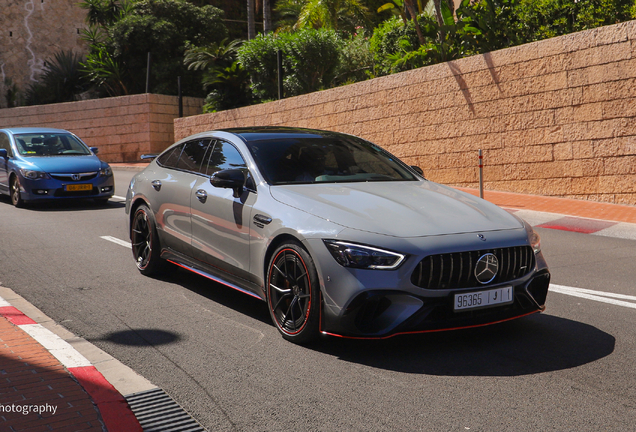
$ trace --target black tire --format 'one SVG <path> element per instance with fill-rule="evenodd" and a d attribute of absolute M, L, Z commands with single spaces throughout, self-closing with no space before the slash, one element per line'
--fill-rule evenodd
<path fill-rule="evenodd" d="M 10 194 L 12 203 L 14 206 L 19 208 L 24 207 L 24 201 L 21 196 L 20 189 L 20 185 L 18 177 L 15 175 L 11 177 L 10 188 Z"/>
<path fill-rule="evenodd" d="M 132 251 L 135 262 L 138 269 L 142 274 L 148 276 L 159 273 L 163 261 L 160 257 L 160 246 L 154 217 L 149 208 L 145 205 L 141 205 L 137 209 L 134 214 L 131 225 L 131 235 Z"/>
<path fill-rule="evenodd" d="M 315 340 L 319 334 L 320 310 L 320 286 L 315 266 L 311 257 L 308 253 L 299 243 L 290 241 L 278 247 L 272 256 L 267 270 L 267 294 L 268 308 L 273 321 L 281 334 L 284 338 L 295 343 L 305 343 Z"/>

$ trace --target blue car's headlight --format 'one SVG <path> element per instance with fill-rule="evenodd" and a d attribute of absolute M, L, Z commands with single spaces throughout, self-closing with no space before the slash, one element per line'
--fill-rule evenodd
<path fill-rule="evenodd" d="M 112 176 L 112 170 L 110 166 L 105 166 L 107 167 L 102 167 L 99 172 L 100 176 Z"/>
<path fill-rule="evenodd" d="M 407 256 L 394 252 L 363 245 L 356 244 L 335 240 L 322 240 L 327 248 L 338 263 L 345 267 L 365 269 L 388 270 L 397 269 Z"/>
<path fill-rule="evenodd" d="M 20 172 L 24 178 L 32 180 L 44 179 L 48 179 L 50 178 L 48 174 L 44 172 L 36 170 L 32 170 L 21 168 Z"/>

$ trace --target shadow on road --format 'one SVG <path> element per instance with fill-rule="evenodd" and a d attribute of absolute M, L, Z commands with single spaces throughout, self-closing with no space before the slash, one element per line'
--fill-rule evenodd
<path fill-rule="evenodd" d="M 590 325 L 545 314 L 536 314 L 531 316 L 501 324 L 466 330 L 396 337 L 391 339 L 378 341 L 357 341 L 329 338 L 311 347 L 318 351 L 338 357 L 342 360 L 382 369 L 408 373 L 448 376 L 519 376 L 572 368 L 596 361 L 612 353 L 615 346 L 615 337 Z"/>
<path fill-rule="evenodd" d="M 24 207 L 18 210 L 47 212 L 54 211 L 67 211 L 102 210 L 116 208 L 125 208 L 125 203 L 121 201 L 112 199 L 105 203 L 97 203 L 90 199 L 79 199 L 77 200 L 62 200 L 28 203 Z M 0 204 L 12 206 L 10 197 L 6 195 L 0 195 Z"/>
<path fill-rule="evenodd" d="M 121 331 L 110 333 L 96 340 L 98 340 L 111 342 L 119 345 L 136 346 L 152 346 L 165 345 L 179 342 L 182 338 L 179 334 L 169 331 L 157 329 L 130 329 L 132 330 Z"/>
<path fill-rule="evenodd" d="M 588 324 L 546 314 L 536 314 L 500 324 L 470 329 L 412 335 L 403 335 L 383 340 L 359 340 L 325 336 L 315 343 L 304 347 L 290 345 L 288 349 L 297 350 L 310 349 L 345 361 L 382 369 L 408 373 L 447 376 L 519 376 L 573 368 L 596 361 L 611 354 L 615 347 L 615 337 Z M 193 292 L 273 327 L 265 302 L 263 302 L 175 266 L 170 272 L 158 279 L 171 283 L 176 283 Z"/>

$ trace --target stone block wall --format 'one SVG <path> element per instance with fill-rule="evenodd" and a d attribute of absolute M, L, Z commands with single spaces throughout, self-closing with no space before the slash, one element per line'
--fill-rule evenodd
<path fill-rule="evenodd" d="M 0 128 L 9 127 L 32 127 L 36 126 L 66 129 L 74 133 L 90 146 L 99 148 L 99 158 L 108 162 L 138 162 L 141 154 L 150 153 L 158 153 L 174 142 L 173 121 L 178 115 L 178 97 L 150 94 L 137 95 L 46 105 L 13 108 L 0 110 Z M 183 116 L 202 113 L 202 99 L 186 97 L 183 101 Z"/>
<path fill-rule="evenodd" d="M 23 93 L 30 84 L 36 82 L 44 67 L 46 60 L 53 59 L 56 52 L 71 50 L 78 54 L 87 54 L 87 44 L 81 40 L 81 30 L 85 28 L 86 10 L 79 7 L 77 0 L 3 0 L 0 9 L 0 96 L 5 94 L 4 79 L 9 78 Z M 0 107 L 7 107 L 7 102 L 3 96 L 0 99 Z"/>
<path fill-rule="evenodd" d="M 282 125 L 335 130 L 360 136 L 379 144 L 411 164 L 418 164 L 430 180 L 455 186 L 478 187 L 478 150 L 483 149 L 485 189 L 636 205 L 636 21 L 631 21 L 379 78 L 338 88 L 254 106 L 175 120 L 175 138 L 180 139 L 194 133 L 210 129 L 259 125 Z"/>

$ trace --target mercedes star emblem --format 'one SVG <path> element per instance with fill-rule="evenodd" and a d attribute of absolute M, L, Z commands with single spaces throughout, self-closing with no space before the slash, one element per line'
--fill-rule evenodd
<path fill-rule="evenodd" d="M 476 278 L 478 282 L 482 284 L 486 284 L 492 281 L 496 277 L 498 270 L 499 263 L 497 258 L 493 253 L 488 253 L 481 256 L 478 260 L 475 267 L 474 273 Z"/>

